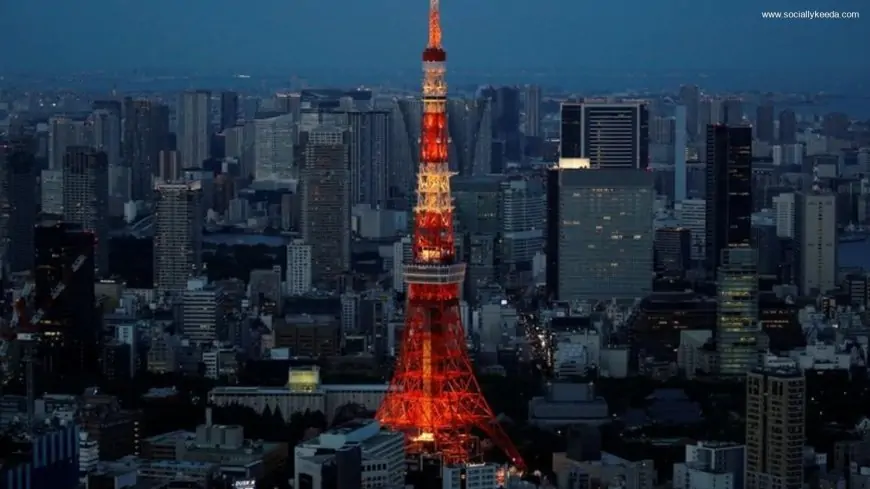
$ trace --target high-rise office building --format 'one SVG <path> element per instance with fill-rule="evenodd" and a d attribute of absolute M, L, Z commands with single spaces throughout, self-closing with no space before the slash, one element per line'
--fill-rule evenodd
<path fill-rule="evenodd" d="M 65 156 L 63 170 L 63 218 L 65 222 L 79 225 L 86 231 L 92 232 L 96 238 L 95 265 L 98 277 L 108 273 L 109 241 L 109 225 L 107 217 L 109 213 L 109 177 L 107 157 L 105 153 L 89 147 L 74 147 L 68 147 Z"/>
<path fill-rule="evenodd" d="M 301 209 L 302 235 L 304 242 L 311 246 L 312 279 L 315 284 L 334 284 L 350 269 L 350 179 L 348 163 L 348 133 L 344 127 L 321 126 L 303 134 L 304 156 L 301 183 Z"/>
<path fill-rule="evenodd" d="M 707 127 L 706 163 L 707 180 L 705 197 L 706 201 L 706 268 L 709 275 L 714 276 L 721 261 L 721 250 L 728 248 L 750 247 L 751 239 L 751 224 L 752 202 L 751 188 L 752 170 L 752 128 L 747 126 L 733 127 L 716 124 Z"/>
<path fill-rule="evenodd" d="M 691 140 L 694 141 L 697 139 L 699 132 L 699 121 L 700 91 L 697 86 L 691 85 L 685 85 L 680 88 L 679 97 L 680 104 L 686 107 L 686 132 Z M 707 125 L 705 121 L 704 127 Z"/>
<path fill-rule="evenodd" d="M 286 182 L 294 179 L 297 175 L 294 163 L 294 156 L 295 122 L 291 113 L 268 117 L 262 117 L 249 121 L 246 126 L 246 135 L 250 140 L 250 152 L 253 160 L 254 180 L 261 181 Z"/>
<path fill-rule="evenodd" d="M 742 100 L 738 98 L 728 98 L 722 102 L 723 118 L 724 125 L 737 126 L 743 124 L 743 111 Z"/>
<path fill-rule="evenodd" d="M 649 144 L 648 109 L 644 103 L 592 103 L 563 103 L 561 110 L 561 143 L 560 158 L 567 159 L 585 158 L 589 160 L 591 168 L 614 169 L 647 169 L 649 157 Z"/>
<path fill-rule="evenodd" d="M 169 107 L 151 101 L 126 98 L 124 102 L 124 123 L 123 156 L 124 165 L 130 168 L 131 190 L 131 198 L 135 200 L 149 201 L 153 200 L 153 177 L 157 175 L 159 156 L 161 151 L 169 149 Z"/>
<path fill-rule="evenodd" d="M 546 281 L 552 297 L 559 300 L 592 300 L 618 298 L 624 299 L 645 297 L 652 290 L 653 268 L 653 246 L 652 211 L 654 196 L 652 173 L 637 170 L 607 169 L 598 170 L 557 168 L 550 171 L 547 186 L 547 235 L 546 252 L 547 258 Z"/>
<path fill-rule="evenodd" d="M 687 109 L 686 106 L 676 106 L 674 114 L 674 138 L 673 142 L 674 162 L 674 202 L 680 202 L 686 199 L 688 190 L 686 153 L 688 144 L 686 128 Z"/>
<path fill-rule="evenodd" d="M 408 98 L 395 101 L 391 110 L 393 138 L 393 160 L 389 168 L 390 196 L 390 208 L 402 210 L 410 210 L 415 198 L 416 174 L 420 156 L 420 147 L 419 142 L 421 133 L 422 105 L 419 99 Z"/>
<path fill-rule="evenodd" d="M 836 195 L 831 193 L 799 192 L 795 194 L 794 209 L 794 233 L 796 257 L 796 269 L 799 289 L 802 294 L 825 293 L 837 287 L 837 250 L 838 246 L 837 229 Z"/>
<path fill-rule="evenodd" d="M 520 129 L 521 100 L 519 87 L 503 86 L 501 87 L 488 87 L 480 91 L 483 97 L 491 100 L 492 108 L 492 133 L 493 139 L 503 142 L 504 154 L 508 161 L 519 161 L 522 156 L 522 135 Z"/>
<path fill-rule="evenodd" d="M 772 143 L 776 141 L 774 130 L 774 122 L 775 114 L 773 104 L 769 102 L 765 102 L 758 106 L 756 112 L 756 136 L 758 140 L 769 143 Z"/>
<path fill-rule="evenodd" d="M 91 122 L 93 126 L 93 145 L 96 150 L 106 153 L 107 157 L 107 161 L 110 166 L 116 166 L 120 165 L 121 159 L 121 143 L 122 139 L 121 126 L 121 114 L 114 111 L 102 109 L 93 112 L 91 116 Z"/>
<path fill-rule="evenodd" d="M 220 93 L 220 132 L 236 125 L 238 119 L 239 109 L 239 95 L 235 92 L 228 91 Z"/>
<path fill-rule="evenodd" d="M 35 303 L 48 305 L 43 316 L 36 326 L 43 335 L 37 350 L 37 385 L 46 391 L 66 385 L 80 385 L 83 378 L 94 380 L 99 370 L 98 361 L 101 332 L 95 310 L 95 272 L 94 257 L 95 237 L 94 233 L 82 230 L 80 226 L 66 223 L 52 223 L 36 226 L 34 233 L 34 299 Z M 66 284 L 63 292 L 51 301 L 52 290 L 61 283 Z"/>
<path fill-rule="evenodd" d="M 37 164 L 29 140 L 0 141 L 0 256 L 5 257 L 5 262 L 11 272 L 30 271 L 33 267 L 34 229 L 37 213 L 37 199 L 35 190 L 37 186 Z"/>
<path fill-rule="evenodd" d="M 722 375 L 743 375 L 753 368 L 757 366 L 759 357 L 767 347 L 761 333 L 761 327 L 758 321 L 758 280 L 756 251 L 751 248 L 726 248 L 721 251 L 722 256 L 717 273 L 717 321 L 714 333 L 717 354 L 718 373 Z"/>
<path fill-rule="evenodd" d="M 391 160 L 392 146 L 391 115 L 389 111 L 371 110 L 367 111 L 352 111 L 347 113 L 349 131 L 348 154 L 350 168 L 351 188 L 351 204 L 367 204 L 373 207 L 385 207 L 389 197 L 388 168 Z"/>
<path fill-rule="evenodd" d="M 546 223 L 546 198 L 544 190 L 544 182 L 539 178 L 510 177 L 501 182 L 499 204 L 501 225 L 499 230 L 500 246 L 498 252 L 501 279 L 510 286 L 520 286 L 534 279 L 531 275 L 532 261 L 536 253 L 542 251 L 544 242 L 544 231 Z"/>
<path fill-rule="evenodd" d="M 474 175 L 485 175 L 492 172 L 492 101 L 483 97 L 477 99 L 452 99 L 447 102 L 448 121 L 450 138 L 450 146 L 448 154 L 451 170 L 463 176 Z"/>
<path fill-rule="evenodd" d="M 177 144 L 184 168 L 200 168 L 209 155 L 211 130 L 210 126 L 211 108 L 211 92 L 202 90 L 184 92 L 181 97 L 177 118 L 178 124 Z"/>
<path fill-rule="evenodd" d="M 178 293 L 184 290 L 190 278 L 198 276 L 201 270 L 202 256 L 202 232 L 201 189 L 198 183 L 164 183 L 157 186 L 157 202 L 155 214 L 154 257 L 154 287 L 160 293 Z"/>
<path fill-rule="evenodd" d="M 797 131 L 797 117 L 794 111 L 790 109 L 785 109 L 779 113 L 779 134 L 778 140 L 779 144 L 795 144 L 797 141 L 796 137 Z"/>
<path fill-rule="evenodd" d="M 55 116 L 50 118 L 48 123 L 49 129 L 48 158 L 49 169 L 54 170 L 62 170 L 65 156 L 68 147 L 75 146 L 91 146 L 93 143 L 93 135 L 91 129 L 91 124 L 86 121 L 76 120 L 62 116 Z"/>
<path fill-rule="evenodd" d="M 541 87 L 538 85 L 529 85 L 525 87 L 524 107 L 525 117 L 525 129 L 524 134 L 528 137 L 538 137 L 542 136 L 541 124 L 542 120 L 541 113 Z"/>
<path fill-rule="evenodd" d="M 796 369 L 766 369 L 750 372 L 747 377 L 746 428 L 746 462 L 745 489 L 800 489 L 804 484 L 804 457 L 806 410 L 806 381 L 802 372 Z"/>

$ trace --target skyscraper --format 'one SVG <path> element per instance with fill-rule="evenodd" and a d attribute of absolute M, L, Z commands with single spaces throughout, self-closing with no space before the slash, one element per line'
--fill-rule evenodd
<path fill-rule="evenodd" d="M 774 107 L 772 103 L 768 102 L 765 102 L 757 107 L 756 114 L 756 136 L 758 140 L 765 142 L 772 143 L 776 140 L 774 132 Z"/>
<path fill-rule="evenodd" d="M 525 110 L 525 136 L 530 137 L 538 137 L 542 136 L 541 125 L 541 87 L 537 85 L 527 85 L 525 89 L 524 112 Z"/>
<path fill-rule="evenodd" d="M 4 256 L 10 272 L 30 271 L 33 267 L 34 228 L 37 212 L 36 186 L 37 176 L 37 164 L 28 140 L 0 141 L 0 256 Z"/>
<path fill-rule="evenodd" d="M 676 106 L 674 114 L 674 140 L 673 144 L 674 156 L 674 181 L 675 185 L 674 198 L 674 202 L 681 202 L 687 198 L 687 177 L 686 154 L 688 141 L 687 140 L 687 132 L 684 128 L 687 124 L 687 110 L 686 106 Z"/>
<path fill-rule="evenodd" d="M 235 126 L 238 118 L 239 106 L 239 98 L 236 92 L 227 91 L 220 94 L 220 132 L 227 128 Z"/>
<path fill-rule="evenodd" d="M 82 231 L 80 226 L 66 223 L 54 223 L 37 226 L 34 233 L 34 295 L 35 304 L 48 305 L 42 318 L 35 325 L 42 334 L 37 350 L 38 380 L 37 384 L 46 390 L 63 386 L 76 385 L 84 381 L 95 380 L 98 373 L 99 344 L 101 332 L 96 319 L 94 283 L 95 279 L 94 255 L 95 237 L 92 232 Z M 66 286 L 56 299 L 51 300 L 52 292 L 61 282 Z M 81 261 L 77 271 L 71 272 L 77 261 Z"/>
<path fill-rule="evenodd" d="M 135 100 L 127 97 L 124 101 L 124 122 L 123 155 L 124 165 L 130 168 L 131 190 L 131 199 L 136 200 L 151 201 L 153 197 L 152 177 L 157 174 L 160 151 L 169 149 L 169 110 L 167 106 L 144 100 Z"/>
<path fill-rule="evenodd" d="M 652 174 L 644 171 L 627 171 L 619 168 L 598 170 L 557 168 L 550 171 L 547 186 L 547 284 L 554 300 L 586 300 L 645 297 L 652 289 L 653 267 L 653 248 L 652 211 L 654 196 Z"/>
<path fill-rule="evenodd" d="M 779 136 L 778 138 L 779 144 L 796 144 L 797 122 L 797 118 L 795 112 L 790 109 L 785 109 L 779 113 Z"/>
<path fill-rule="evenodd" d="M 165 183 L 157 185 L 156 192 L 158 197 L 155 215 L 154 264 L 155 289 L 160 293 L 180 293 L 185 289 L 188 279 L 198 276 L 201 270 L 202 256 L 202 228 L 201 189 L 198 183 Z"/>
<path fill-rule="evenodd" d="M 105 153 L 88 147 L 74 147 L 68 147 L 64 160 L 63 173 L 63 218 L 65 222 L 80 225 L 84 231 L 93 233 L 96 241 L 95 262 L 96 274 L 100 276 L 108 273 L 109 239 L 109 225 L 107 217 L 109 213 L 109 177 L 107 157 Z"/>
<path fill-rule="evenodd" d="M 285 114 L 269 117 L 257 118 L 247 123 L 246 131 L 251 139 L 251 145 L 250 149 L 253 161 L 254 179 L 258 181 L 271 181 L 286 182 L 297 176 L 294 161 L 294 153 L 295 123 L 292 114 Z"/>
<path fill-rule="evenodd" d="M 680 103 L 686 107 L 686 131 L 690 139 L 694 141 L 697 139 L 699 131 L 700 103 L 700 91 L 698 87 L 693 85 L 685 85 L 680 88 L 679 97 Z M 707 126 L 705 121 L 704 126 Z"/>
<path fill-rule="evenodd" d="M 452 99 L 447 101 L 448 121 L 449 130 L 451 135 L 449 154 L 451 170 L 456 172 L 460 175 L 485 175 L 492 172 L 492 104 L 490 100 L 485 98 L 475 99 Z"/>
<path fill-rule="evenodd" d="M 732 97 L 725 100 L 722 105 L 723 113 L 723 118 L 724 124 L 732 126 L 742 125 L 743 120 L 743 108 L 741 99 Z"/>
<path fill-rule="evenodd" d="M 620 103 L 616 104 L 604 103 L 563 103 L 561 111 L 561 158 L 586 158 L 590 160 L 591 168 L 624 169 L 647 169 L 649 156 L 649 142 L 648 109 L 644 103 Z"/>
<path fill-rule="evenodd" d="M 121 163 L 121 118 L 119 113 L 103 109 L 92 112 L 91 119 L 93 126 L 93 147 L 99 151 L 106 153 L 108 164 L 115 167 Z"/>
<path fill-rule="evenodd" d="M 837 225 L 837 198 L 835 194 L 814 192 L 797 192 L 794 199 L 794 232 L 798 286 L 801 293 L 808 296 L 817 293 L 825 293 L 837 287 L 837 251 L 838 245 L 836 223 Z"/>
<path fill-rule="evenodd" d="M 351 204 L 367 204 L 373 207 L 386 206 L 389 196 L 388 171 L 392 156 L 392 142 L 391 115 L 389 111 L 371 110 L 367 111 L 351 111 L 347 113 L 349 132 L 349 159 L 351 184 Z"/>
<path fill-rule="evenodd" d="M 314 284 L 335 284 L 350 268 L 350 211 L 351 207 L 350 178 L 348 164 L 348 135 L 345 128 L 332 126 L 321 126 L 308 132 L 303 136 L 304 154 L 301 183 L 302 202 L 301 209 L 302 234 L 304 242 L 311 246 L 312 278 Z"/>
<path fill-rule="evenodd" d="M 48 163 L 51 170 L 62 170 L 65 156 L 68 147 L 73 146 L 91 146 L 93 143 L 92 138 L 91 125 L 82 120 L 75 120 L 62 116 L 55 116 L 50 118 L 48 123 L 49 127 Z"/>
<path fill-rule="evenodd" d="M 707 177 L 706 188 L 706 249 L 707 271 L 710 276 L 714 276 L 721 261 L 721 253 L 722 249 L 749 247 L 751 242 L 751 224 L 752 202 L 751 192 L 752 162 L 752 128 L 747 126 L 733 127 L 718 124 L 707 127 L 706 163 Z"/>
<path fill-rule="evenodd" d="M 743 375 L 758 365 L 758 358 L 766 346 L 761 335 L 761 329 L 758 319 L 758 279 L 756 250 L 745 248 L 726 248 L 721 251 L 722 256 L 717 271 L 717 321 L 714 333 L 718 362 L 718 373 L 722 375 Z"/>
<path fill-rule="evenodd" d="M 200 168 L 202 164 L 209 156 L 210 141 L 211 93 L 203 90 L 184 92 L 181 97 L 177 118 L 178 122 L 178 147 L 184 168 Z"/>
<path fill-rule="evenodd" d="M 806 410 L 806 381 L 803 373 L 796 369 L 758 370 L 748 373 L 746 385 L 747 392 L 746 411 L 746 464 L 745 489 L 800 489 L 804 483 L 804 457 Z"/>

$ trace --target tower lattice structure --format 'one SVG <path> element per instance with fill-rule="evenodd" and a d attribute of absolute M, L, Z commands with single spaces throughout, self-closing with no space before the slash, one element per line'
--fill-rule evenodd
<path fill-rule="evenodd" d="M 523 467 L 523 462 L 517 450 L 500 426 L 482 393 L 470 363 L 460 313 L 460 292 L 466 266 L 456 258 L 453 211 L 448 162 L 447 104 L 445 75 L 446 53 L 442 47 L 438 0 L 430 0 L 428 44 L 423 54 L 423 78 L 421 153 L 418 175 L 411 262 L 403 267 L 407 290 L 406 322 L 400 351 L 389 390 L 376 415 L 382 425 L 405 433 L 409 453 L 439 454 L 446 464 L 474 461 L 481 453 L 476 432 L 481 432 L 508 455 L 515 466 Z"/>

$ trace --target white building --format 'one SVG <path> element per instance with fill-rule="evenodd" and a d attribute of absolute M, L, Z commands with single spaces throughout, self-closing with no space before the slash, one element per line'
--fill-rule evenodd
<path fill-rule="evenodd" d="M 311 290 L 312 286 L 312 267 L 311 246 L 300 240 L 294 240 L 287 248 L 286 287 L 288 295 L 293 296 L 303 295 Z"/>
<path fill-rule="evenodd" d="M 795 193 L 784 193 L 773 197 L 773 202 L 775 218 L 777 236 L 783 238 L 794 238 L 795 222 Z"/>
<path fill-rule="evenodd" d="M 496 489 L 500 487 L 499 480 L 499 473 L 500 467 L 496 464 L 472 464 L 467 464 L 444 466 L 442 469 L 442 489 Z"/>
<path fill-rule="evenodd" d="M 50 170 L 46 169 L 41 171 L 41 200 L 43 213 L 57 215 L 63 215 L 63 172 L 61 169 L 57 170 Z"/>
<path fill-rule="evenodd" d="M 675 203 L 675 214 L 680 226 L 690 230 L 692 243 L 691 252 L 691 258 L 694 260 L 703 260 L 705 256 L 706 236 L 706 202 L 702 199 L 686 199 L 681 202 Z"/>
<path fill-rule="evenodd" d="M 407 285 L 404 281 L 404 265 L 412 260 L 412 238 L 409 236 L 405 236 L 393 244 L 393 289 L 397 291 L 407 291 Z"/>
<path fill-rule="evenodd" d="M 386 487 L 403 487 L 405 473 L 405 458 L 404 437 L 403 433 L 384 430 L 376 420 L 364 420 L 351 422 L 325 432 L 313 439 L 299 444 L 294 448 L 294 487 L 301 487 L 300 478 L 307 478 L 312 489 L 320 489 L 322 485 L 321 477 L 323 465 L 331 463 L 336 454 L 322 454 L 324 450 L 336 452 L 348 447 L 359 447 L 362 459 L 361 470 L 362 489 L 372 489 Z"/>
<path fill-rule="evenodd" d="M 254 160 L 254 176 L 256 181 L 289 181 L 294 180 L 294 165 L 293 150 L 296 128 L 293 114 L 285 114 L 280 116 L 258 119 L 249 121 L 246 130 L 246 138 L 251 138 Z"/>

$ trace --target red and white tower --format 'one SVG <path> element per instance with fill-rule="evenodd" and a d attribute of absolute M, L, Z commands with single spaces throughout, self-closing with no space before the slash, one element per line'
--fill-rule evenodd
<path fill-rule="evenodd" d="M 445 463 L 473 462 L 480 454 L 478 438 L 471 433 L 476 430 L 484 433 L 509 456 L 514 465 L 523 467 L 520 455 L 499 425 L 481 392 L 470 363 L 460 313 L 460 292 L 466 266 L 456 259 L 452 200 L 448 164 L 448 146 L 445 68 L 446 54 L 441 45 L 440 14 L 438 0 L 430 0 L 428 44 L 423 54 L 423 81 L 421 146 L 411 263 L 405 265 L 404 276 L 408 285 L 405 330 L 390 388 L 376 416 L 382 425 L 406 433 L 409 452 L 439 454 Z"/>

